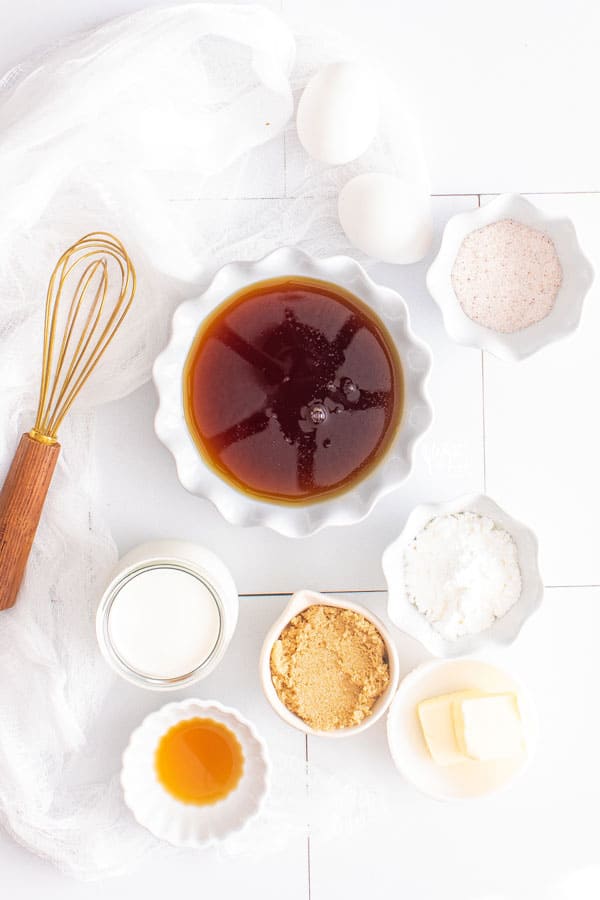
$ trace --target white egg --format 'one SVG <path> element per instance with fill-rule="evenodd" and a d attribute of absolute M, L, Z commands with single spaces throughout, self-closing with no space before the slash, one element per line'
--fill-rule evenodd
<path fill-rule="evenodd" d="M 306 86 L 299 102 L 296 122 L 299 139 L 310 156 L 329 164 L 344 164 L 360 156 L 371 144 L 376 133 L 379 113 L 379 94 L 376 76 L 372 69 L 360 63 L 338 62 L 324 67 L 313 76 Z"/>
<path fill-rule="evenodd" d="M 429 250 L 432 238 L 431 201 L 423 189 L 392 175 L 377 173 L 366 173 L 351 179 L 341 191 L 338 200 L 338 212 L 341 225 L 351 243 L 369 256 L 384 262 L 405 264 L 415 262 L 423 258 Z"/>

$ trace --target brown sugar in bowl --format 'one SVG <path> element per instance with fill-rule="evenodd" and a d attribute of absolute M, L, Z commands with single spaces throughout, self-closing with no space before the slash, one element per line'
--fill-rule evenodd
<path fill-rule="evenodd" d="M 263 690 L 267 699 L 277 714 L 290 725 L 308 734 L 333 738 L 345 737 L 362 732 L 383 716 L 389 707 L 397 689 L 399 678 L 399 668 L 397 652 L 389 632 L 380 620 L 367 608 L 352 602 L 310 591 L 300 591 L 293 595 L 286 607 L 270 629 L 265 638 L 260 657 L 260 674 Z M 365 619 L 374 626 L 384 643 L 389 676 L 386 686 L 358 724 L 344 727 L 334 727 L 327 729 L 314 727 L 294 712 L 283 702 L 274 684 L 271 664 L 273 648 L 284 630 L 294 618 L 311 607 L 322 606 L 352 611 Z"/>

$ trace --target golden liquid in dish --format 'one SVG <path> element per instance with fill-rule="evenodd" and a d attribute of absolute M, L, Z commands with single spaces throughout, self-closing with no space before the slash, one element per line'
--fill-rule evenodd
<path fill-rule="evenodd" d="M 184 403 L 187 423 L 201 454 L 220 476 L 245 493 L 261 499 L 282 503 L 305 503 L 318 501 L 352 488 L 381 461 L 397 432 L 403 408 L 403 377 L 400 361 L 388 331 L 371 309 L 351 293 L 331 283 L 293 276 L 252 284 L 224 302 L 200 328 L 187 360 L 184 375 Z"/>
<path fill-rule="evenodd" d="M 185 803 L 200 805 L 212 804 L 224 798 L 236 788 L 243 774 L 244 760 L 242 748 L 235 734 L 222 723 L 208 718 L 197 717 L 179 722 L 165 733 L 158 746 L 155 758 L 155 766 L 158 779 L 165 789 L 175 798 Z"/>

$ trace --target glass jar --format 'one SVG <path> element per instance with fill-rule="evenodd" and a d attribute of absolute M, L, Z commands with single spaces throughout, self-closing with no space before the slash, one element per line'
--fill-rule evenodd
<path fill-rule="evenodd" d="M 203 547 L 190 542 L 165 540 L 146 543 L 127 553 L 118 563 L 98 607 L 96 622 L 97 636 L 102 655 L 116 672 L 131 683 L 153 690 L 172 690 L 185 687 L 207 676 L 220 662 L 232 637 L 237 623 L 239 606 L 237 589 L 229 571 L 215 554 Z"/>

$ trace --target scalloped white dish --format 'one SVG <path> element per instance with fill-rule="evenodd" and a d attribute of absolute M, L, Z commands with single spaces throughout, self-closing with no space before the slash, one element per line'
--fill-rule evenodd
<path fill-rule="evenodd" d="M 473 653 L 488 645 L 506 646 L 516 639 L 524 623 L 542 603 L 543 586 L 538 563 L 538 545 L 534 532 L 510 516 L 487 495 L 462 495 L 448 502 L 425 504 L 415 507 L 409 516 L 401 533 L 384 551 L 382 563 L 388 589 L 388 616 L 397 627 L 420 642 L 435 657 L 454 657 Z M 404 578 L 404 553 L 407 545 L 434 517 L 466 511 L 473 512 L 491 519 L 511 535 L 517 547 L 522 584 L 521 594 L 514 605 L 501 617 L 496 619 L 490 627 L 476 634 L 466 635 L 452 641 L 443 637 L 409 599 L 406 592 Z"/>
<path fill-rule="evenodd" d="M 451 660 L 434 660 L 421 664 L 403 679 L 389 711 L 387 722 L 387 735 L 392 758 L 399 772 L 421 792 L 441 801 L 461 801 L 478 799 L 504 790 L 525 771 L 535 753 L 538 737 L 538 721 L 534 703 L 527 689 L 510 674 L 497 666 L 483 661 L 468 658 Z M 490 693 L 514 693 L 517 697 L 523 726 L 524 748 L 520 754 L 513 758 L 494 761 L 467 761 L 448 766 L 439 766 L 432 760 L 424 740 L 417 714 L 417 706 L 422 700 L 465 689 L 475 689 Z"/>
<path fill-rule="evenodd" d="M 431 295 L 440 308 L 447 333 L 457 343 L 485 350 L 504 360 L 513 361 L 524 359 L 548 344 L 567 336 L 576 330 L 580 322 L 584 300 L 593 282 L 594 274 L 592 266 L 581 250 L 573 223 L 568 218 L 556 216 L 543 212 L 519 194 L 502 194 L 482 207 L 453 216 L 445 227 L 440 248 L 427 273 L 427 286 Z M 553 309 L 544 319 L 519 331 L 509 334 L 499 333 L 470 319 L 460 305 L 452 284 L 451 273 L 462 242 L 469 233 L 504 219 L 512 219 L 548 235 L 554 243 L 562 269 L 562 281 Z"/>
<path fill-rule="evenodd" d="M 316 259 L 294 248 L 282 248 L 257 261 L 230 263 L 219 270 L 203 295 L 182 304 L 174 314 L 171 338 L 165 350 L 157 357 L 153 371 L 159 402 L 155 423 L 156 434 L 174 456 L 179 480 L 186 489 L 211 501 L 228 522 L 238 525 L 263 525 L 289 537 L 307 536 L 326 526 L 354 524 L 367 516 L 379 499 L 399 486 L 410 473 L 415 444 L 430 425 L 432 413 L 425 386 L 431 363 L 430 350 L 412 333 L 406 303 L 394 290 L 374 283 L 357 262 L 345 256 Z M 349 490 L 318 502 L 284 504 L 258 499 L 242 492 L 219 476 L 204 459 L 193 439 L 186 423 L 183 394 L 184 367 L 196 334 L 206 317 L 238 291 L 253 283 L 293 275 L 334 283 L 352 293 L 371 308 L 389 333 L 397 349 L 403 371 L 404 395 L 402 419 L 387 453 L 370 473 Z"/>
<path fill-rule="evenodd" d="M 391 704 L 399 683 L 399 662 L 396 648 L 388 629 L 384 625 L 367 607 L 339 598 L 307 590 L 300 590 L 293 595 L 280 615 L 268 631 L 262 646 L 259 662 L 259 672 L 264 695 L 274 710 L 286 723 L 303 732 L 315 736 L 338 739 L 351 736 L 363 732 L 383 716 Z M 312 727 L 294 713 L 280 700 L 271 677 L 271 652 L 274 644 L 287 624 L 298 614 L 313 605 L 322 605 L 351 610 L 361 615 L 371 622 L 379 632 L 386 646 L 390 676 L 388 686 L 376 702 L 370 715 L 356 726 L 328 731 L 319 730 Z"/>
<path fill-rule="evenodd" d="M 205 701 L 192 698 L 168 704 L 148 716 L 132 734 L 123 756 L 121 779 L 125 802 L 138 822 L 160 839 L 176 846 L 189 847 L 203 847 L 223 840 L 229 835 L 240 830 L 259 813 L 269 788 L 270 767 L 266 747 L 250 722 L 234 709 L 222 705 L 216 701 Z M 185 803 L 174 798 L 158 781 L 155 766 L 155 755 L 160 740 L 169 729 L 181 721 L 196 717 L 209 718 L 221 722 L 235 734 L 241 745 L 244 757 L 243 774 L 237 787 L 223 799 L 208 805 Z"/>

